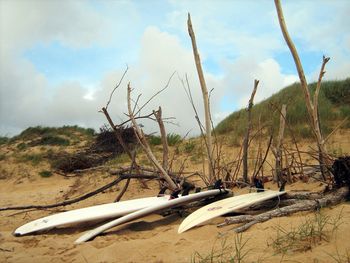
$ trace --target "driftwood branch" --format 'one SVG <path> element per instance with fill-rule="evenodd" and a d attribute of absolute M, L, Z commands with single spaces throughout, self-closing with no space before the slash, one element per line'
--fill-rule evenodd
<path fill-rule="evenodd" d="M 134 132 L 146 154 L 149 159 L 161 173 L 163 178 L 164 178 L 168 185 L 169 189 L 175 191 L 177 188 L 176 184 L 174 183 L 168 174 L 164 169 L 159 163 L 153 153 L 145 137 L 143 132 L 140 128 L 136 122 L 134 118 L 134 113 L 132 112 L 131 103 L 131 87 L 129 82 L 127 89 L 127 98 L 128 108 L 129 118 L 131 119 L 133 126 Z"/>
<path fill-rule="evenodd" d="M 154 94 L 140 107 L 136 113 L 134 113 L 134 116 L 138 115 L 144 107 L 158 95 L 167 89 L 170 85 L 172 79 L 176 72 L 177 71 L 174 71 L 168 80 L 168 81 L 164 87 L 162 89 L 158 91 Z M 134 112 L 133 110 L 132 112 Z"/>
<path fill-rule="evenodd" d="M 168 166 L 169 160 L 168 162 L 169 149 L 167 140 L 167 136 L 164 124 L 162 117 L 162 110 L 160 106 L 158 110 L 159 111 L 153 111 L 154 114 L 158 123 L 160 131 L 162 143 L 163 145 L 163 166 L 164 170 L 168 171 Z"/>
<path fill-rule="evenodd" d="M 196 67 L 199 79 L 203 97 L 205 114 L 205 124 L 206 140 L 208 145 L 208 149 L 207 153 L 208 157 L 208 163 L 209 177 L 211 182 L 214 177 L 214 169 L 212 159 L 213 150 L 211 132 L 211 121 L 210 114 L 209 99 L 208 92 L 204 76 L 201 64 L 200 56 L 198 50 L 196 42 L 195 34 L 193 28 L 190 15 L 188 12 L 188 21 L 187 19 L 188 32 L 191 39 Z"/>
<path fill-rule="evenodd" d="M 45 209 L 69 205 L 89 198 L 113 186 L 118 184 L 118 183 L 124 179 L 123 177 L 120 177 L 106 185 L 93 191 L 79 197 L 61 202 L 49 205 L 30 205 L 24 206 L 4 207 L 0 208 L 0 211 L 11 210 L 15 210 L 36 209 Z"/>
<path fill-rule="evenodd" d="M 131 160 L 132 158 L 132 154 L 130 150 L 124 141 L 122 137 L 122 135 L 119 129 L 114 125 L 113 121 L 110 116 L 107 110 L 108 109 L 104 107 L 103 106 L 102 111 L 106 117 L 110 125 L 113 130 L 118 141 L 123 148 L 123 149 L 128 155 Z"/>
<path fill-rule="evenodd" d="M 284 104 L 283 103 L 281 111 L 280 118 L 279 132 L 276 145 L 275 153 L 276 161 L 275 166 L 276 170 L 275 173 L 275 177 L 274 179 L 276 182 L 277 180 L 279 187 L 282 179 L 282 170 L 283 166 L 282 157 L 282 149 L 284 133 L 285 128 L 286 110 L 286 105 Z"/>
<path fill-rule="evenodd" d="M 232 224 L 244 223 L 243 225 L 238 227 L 233 230 L 238 233 L 243 232 L 255 224 L 264 222 L 274 217 L 278 217 L 285 216 L 295 213 L 303 211 L 312 211 L 319 210 L 320 208 L 338 204 L 345 199 L 349 192 L 349 190 L 347 187 L 343 187 L 320 198 L 312 200 L 298 200 L 293 204 L 285 207 L 279 208 L 257 215 L 244 215 L 233 217 L 229 217 L 225 219 L 224 223 L 217 225 L 220 227 Z"/>
<path fill-rule="evenodd" d="M 114 89 L 113 89 L 111 93 L 108 101 L 105 107 L 103 107 L 107 110 L 110 103 L 112 99 L 112 97 L 116 89 L 121 85 L 122 81 L 124 78 L 129 68 L 127 67 L 129 66 L 127 66 L 121 78 Z"/>
<path fill-rule="evenodd" d="M 251 96 L 249 100 L 248 109 L 247 107 L 248 114 L 247 129 L 246 134 L 244 139 L 243 148 L 243 178 L 244 182 L 248 183 L 248 151 L 249 137 L 252 124 L 251 123 L 251 110 L 253 106 L 254 97 L 256 93 L 259 82 L 260 81 L 255 79 L 254 82 L 254 87 Z"/>
<path fill-rule="evenodd" d="M 204 133 L 204 128 L 199 118 L 198 112 L 194 103 L 188 79 L 186 74 L 186 86 L 184 80 L 179 77 L 185 92 L 190 102 L 195 114 L 195 118 L 197 122 L 201 133 L 201 137 L 202 137 L 205 144 L 206 150 L 208 152 L 210 151 L 209 147 L 208 142 Z M 208 179 L 205 175 L 205 163 L 204 158 L 202 155 L 203 163 L 203 177 L 201 177 L 203 181 L 207 186 L 210 185 L 211 181 L 210 174 Z M 213 160 L 210 159 L 207 161 L 211 162 L 211 166 L 209 167 L 214 167 Z"/>
<path fill-rule="evenodd" d="M 136 174 L 126 173 L 124 174 L 119 174 L 118 178 L 107 184 L 95 190 L 76 198 L 53 204 L 47 205 L 30 205 L 20 206 L 4 207 L 0 207 L 0 211 L 13 210 L 39 209 L 47 209 L 52 208 L 69 205 L 75 203 L 76 203 L 89 198 L 110 188 L 117 184 L 123 180 L 128 179 L 153 179 L 162 180 L 161 176 L 155 175 L 150 175 Z"/>
<path fill-rule="evenodd" d="M 325 72 L 324 69 L 326 64 L 330 59 L 323 57 L 323 61 L 318 81 L 316 90 L 312 101 L 303 69 L 300 59 L 294 44 L 288 32 L 285 21 L 281 5 L 280 0 L 275 0 L 275 4 L 277 12 L 278 18 L 282 33 L 287 44 L 290 50 L 294 60 L 298 73 L 304 95 L 308 115 L 311 121 L 311 125 L 310 125 L 316 140 L 319 152 L 319 158 L 320 166 L 324 167 L 328 159 L 328 156 L 325 147 L 325 142 L 322 135 L 320 127 L 320 123 L 318 115 L 318 95 L 321 83 L 322 78 Z M 326 178 L 326 171 L 322 168 L 321 170 L 324 181 Z"/>
<path fill-rule="evenodd" d="M 273 137 L 271 134 L 269 141 L 264 157 L 259 167 L 255 173 L 255 174 L 251 177 L 256 178 L 257 174 L 258 175 L 264 164 L 268 155 L 269 150 L 272 142 Z"/>

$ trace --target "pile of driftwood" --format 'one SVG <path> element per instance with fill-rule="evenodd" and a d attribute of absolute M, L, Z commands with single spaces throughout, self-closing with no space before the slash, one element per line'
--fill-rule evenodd
<path fill-rule="evenodd" d="M 106 127 L 102 127 L 99 134 L 95 138 L 93 143 L 87 148 L 82 151 L 76 153 L 60 152 L 49 156 L 50 161 L 52 168 L 59 172 L 68 173 L 73 172 L 77 170 L 87 169 L 98 166 L 103 165 L 107 161 L 123 153 L 124 149 L 117 139 L 114 131 Z M 130 146 L 135 147 L 137 143 L 137 140 L 134 133 L 132 128 L 129 127 L 125 128 L 122 126 L 118 128 L 124 142 Z"/>

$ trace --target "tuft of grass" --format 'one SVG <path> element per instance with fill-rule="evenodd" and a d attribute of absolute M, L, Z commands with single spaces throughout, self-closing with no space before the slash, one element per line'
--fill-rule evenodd
<path fill-rule="evenodd" d="M 283 228 L 282 226 L 276 226 L 276 237 L 273 239 L 271 244 L 275 252 L 278 253 L 284 254 L 288 252 L 305 251 L 311 250 L 315 246 L 319 244 L 323 241 L 329 242 L 330 238 L 334 235 L 340 224 L 342 224 L 342 210 L 338 216 L 334 217 L 326 216 L 320 212 L 316 212 L 313 218 L 311 217 L 306 218 L 304 222 L 297 227 L 293 227 L 290 229 Z"/>
<path fill-rule="evenodd" d="M 182 137 L 179 135 L 174 133 L 171 133 L 167 134 L 167 141 L 169 146 L 174 146 L 178 144 L 182 141 Z M 156 145 L 160 145 L 162 144 L 161 137 L 157 135 L 153 135 L 149 136 L 148 140 L 150 144 L 156 146 Z"/>
<path fill-rule="evenodd" d="M 41 177 L 46 178 L 51 177 L 52 176 L 52 172 L 51 171 L 43 170 L 44 171 L 40 171 L 39 174 Z"/>
<path fill-rule="evenodd" d="M 187 141 L 184 145 L 184 151 L 189 154 L 190 153 L 192 153 L 195 149 L 196 144 L 195 143 L 193 140 L 189 140 L 191 141 Z"/>
<path fill-rule="evenodd" d="M 173 133 L 169 133 L 168 135 L 167 133 L 167 137 L 168 145 L 170 146 L 174 146 L 178 144 L 182 141 L 182 137 L 178 134 Z"/>
<path fill-rule="evenodd" d="M 160 136 L 150 135 L 152 136 L 149 136 L 148 140 L 150 144 L 151 145 L 155 145 L 153 146 L 160 145 L 162 144 L 161 138 Z"/>
<path fill-rule="evenodd" d="M 218 262 L 223 263 L 230 262 L 235 263 L 235 262 L 239 263 L 243 262 L 246 257 L 251 250 L 246 248 L 247 243 L 250 239 L 244 239 L 242 233 L 235 235 L 233 241 L 231 242 L 228 241 L 228 238 L 221 239 L 219 248 L 215 248 L 215 243 L 209 254 L 201 254 L 197 251 L 192 255 L 191 260 L 192 263 L 209 263 Z"/>

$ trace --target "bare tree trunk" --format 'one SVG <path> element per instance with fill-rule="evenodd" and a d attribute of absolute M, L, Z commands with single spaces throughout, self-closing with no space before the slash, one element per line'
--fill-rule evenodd
<path fill-rule="evenodd" d="M 243 152 L 243 179 L 245 183 L 248 183 L 248 151 L 249 139 L 251 127 L 251 110 L 253 106 L 253 102 L 259 82 L 260 81 L 255 79 L 254 82 L 254 87 L 250 98 L 249 103 L 247 110 L 248 112 L 247 129 L 246 134 L 244 139 Z"/>
<path fill-rule="evenodd" d="M 129 82 L 127 89 L 127 96 L 128 110 L 129 116 L 132 122 L 135 134 L 139 141 L 146 154 L 149 159 L 155 166 L 160 172 L 162 176 L 167 183 L 169 188 L 174 192 L 177 188 L 176 184 L 173 181 L 168 174 L 164 169 L 159 163 L 152 152 L 150 147 L 145 137 L 143 132 L 138 125 L 135 120 L 131 105 L 131 87 Z"/>
<path fill-rule="evenodd" d="M 320 157 L 320 166 L 324 167 L 325 163 L 323 162 L 327 160 L 327 155 L 326 150 L 324 144 L 324 140 L 320 128 L 318 114 L 318 96 L 320 88 L 321 81 L 324 74 L 324 69 L 326 64 L 330 59 L 323 57 L 323 61 L 320 73 L 316 90 L 314 96 L 313 103 L 308 89 L 308 86 L 303 69 L 301 62 L 296 49 L 291 39 L 287 30 L 281 5 L 280 0 L 275 0 L 275 4 L 276 8 L 281 29 L 286 42 L 292 54 L 293 58 L 295 62 L 304 95 L 305 99 L 306 105 L 311 123 L 311 127 L 315 137 L 318 146 Z M 325 179 L 325 175 L 323 172 L 323 179 Z"/>
<path fill-rule="evenodd" d="M 192 43 L 194 57 L 196 65 L 198 75 L 202 91 L 204 103 L 205 115 L 205 126 L 207 145 L 208 164 L 209 176 L 211 182 L 214 177 L 213 156 L 212 158 L 213 152 L 212 140 L 211 133 L 211 126 L 209 100 L 208 92 L 204 76 L 198 51 L 194 32 L 192 26 L 190 14 L 188 14 L 188 21 L 187 19 L 188 30 Z"/>
<path fill-rule="evenodd" d="M 276 159 L 275 167 L 276 171 L 275 172 L 275 176 L 274 180 L 277 182 L 279 187 L 282 179 L 282 168 L 283 164 L 282 155 L 282 149 L 284 133 L 285 126 L 286 110 L 286 106 L 284 103 L 282 106 L 280 118 L 279 133 L 277 140 L 275 151 L 275 155 Z"/>
<path fill-rule="evenodd" d="M 113 122 L 106 108 L 104 107 L 103 106 L 102 110 L 108 121 L 115 134 L 118 141 L 122 147 L 124 151 L 128 154 L 129 157 L 132 161 L 132 154 L 130 150 L 126 144 L 125 143 L 120 132 L 116 127 Z"/>
<path fill-rule="evenodd" d="M 169 149 L 167 140 L 167 136 L 166 132 L 162 118 L 162 110 L 160 106 L 158 110 L 159 111 L 154 111 L 154 114 L 157 120 L 160 130 L 161 137 L 163 146 L 163 167 L 166 172 L 168 169 L 168 157 Z"/>

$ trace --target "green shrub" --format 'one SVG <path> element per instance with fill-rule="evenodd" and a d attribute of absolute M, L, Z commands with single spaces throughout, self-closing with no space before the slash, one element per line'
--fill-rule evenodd
<path fill-rule="evenodd" d="M 35 166 L 37 165 L 44 160 L 44 155 L 42 154 L 24 154 L 17 157 L 17 161 L 22 162 L 30 162 Z"/>
<path fill-rule="evenodd" d="M 70 141 L 66 139 L 59 136 L 57 136 L 49 134 L 44 134 L 41 139 L 40 139 L 35 143 L 38 145 L 43 145 L 60 146 L 68 146 L 70 143 Z"/>
<path fill-rule="evenodd" d="M 10 139 L 8 137 L 0 136 L 0 145 L 2 145 L 8 143 Z"/>
<path fill-rule="evenodd" d="M 40 171 L 39 174 L 40 176 L 45 178 L 50 177 L 52 176 L 52 172 L 51 171 L 43 170 L 45 171 Z"/>
<path fill-rule="evenodd" d="M 52 127 L 41 127 L 43 126 L 30 127 L 21 132 L 20 134 L 16 136 L 10 140 L 15 141 L 19 139 L 24 140 L 33 140 L 38 138 L 39 137 L 50 136 L 55 137 L 64 135 L 65 136 L 72 139 L 76 139 L 79 134 L 87 136 L 88 138 L 92 138 L 95 134 L 95 130 L 91 128 L 85 128 L 79 127 L 75 125 L 75 126 Z"/>

